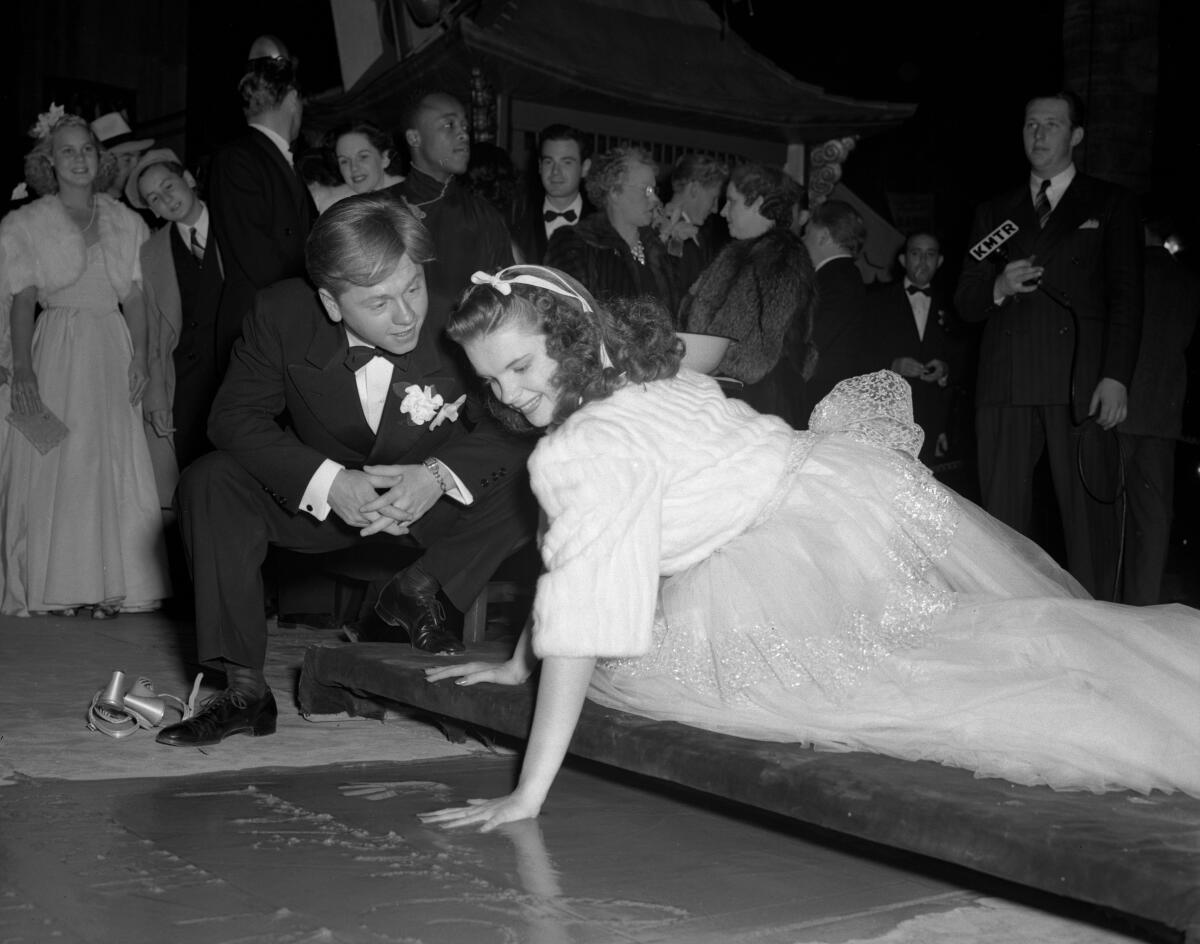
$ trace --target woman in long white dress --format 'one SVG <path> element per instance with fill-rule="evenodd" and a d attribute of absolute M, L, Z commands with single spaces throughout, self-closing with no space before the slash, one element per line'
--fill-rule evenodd
<path fill-rule="evenodd" d="M 139 403 L 147 381 L 145 331 L 140 284 L 139 248 L 148 233 L 136 214 L 93 188 L 105 156 L 85 120 L 53 108 L 35 126 L 36 145 L 26 158 L 26 180 L 42 197 L 8 214 L 0 224 L 0 320 L 8 324 L 11 338 L 11 410 L 25 419 L 47 410 L 64 423 L 68 434 L 44 454 L 15 429 L 8 430 L 0 466 L 0 611 L 12 615 L 51 612 L 73 614 L 78 607 L 90 607 L 94 618 L 153 608 L 168 594 L 161 516 Z"/>
<path fill-rule="evenodd" d="M 724 397 L 713 379 L 679 368 L 678 345 L 663 317 L 635 306 L 609 315 L 577 284 L 553 270 L 519 265 L 477 280 L 448 327 L 497 399 L 546 432 L 529 460 L 533 486 L 547 520 L 540 546 L 544 564 L 530 626 L 505 664 L 471 663 L 429 670 L 430 681 L 522 683 L 542 660 L 533 726 L 518 786 L 510 796 L 428 814 L 429 823 L 488 828 L 539 813 L 568 745 L 585 695 L 609 706 L 747 737 L 934 760 L 1022 783 L 1069 789 L 1200 790 L 1200 612 L 1181 606 L 1134 608 L 1095 602 L 1038 547 L 941 485 L 915 457 L 923 435 L 912 419 L 908 384 L 888 370 L 842 382 L 818 407 L 807 432 Z"/>

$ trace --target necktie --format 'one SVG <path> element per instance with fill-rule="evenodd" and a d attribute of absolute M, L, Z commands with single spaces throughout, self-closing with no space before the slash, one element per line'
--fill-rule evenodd
<path fill-rule="evenodd" d="M 1052 208 L 1048 196 L 1048 191 L 1050 184 L 1049 179 L 1043 179 L 1035 201 L 1035 212 L 1038 222 L 1040 228 L 1044 228 L 1051 214 Z"/>
<path fill-rule="evenodd" d="M 911 284 L 906 287 L 906 291 L 910 296 L 916 294 L 923 294 L 928 297 L 931 297 L 931 293 L 928 287 L 922 287 Z"/>
<path fill-rule="evenodd" d="M 204 255 L 204 248 L 199 239 L 197 229 L 192 227 L 190 233 L 190 250 L 198 262 L 202 262 Z"/>
<path fill-rule="evenodd" d="M 349 348 L 343 363 L 345 367 L 352 372 L 356 372 L 376 357 L 382 357 L 388 360 L 394 365 L 403 369 L 407 362 L 407 354 L 396 354 L 377 347 L 371 347 L 360 345 L 354 345 Z"/>
<path fill-rule="evenodd" d="M 547 209 L 544 213 L 543 219 L 545 223 L 553 222 L 556 218 L 561 217 L 569 223 L 574 223 L 578 217 L 575 209 L 570 209 L 563 211 L 556 211 Z"/>

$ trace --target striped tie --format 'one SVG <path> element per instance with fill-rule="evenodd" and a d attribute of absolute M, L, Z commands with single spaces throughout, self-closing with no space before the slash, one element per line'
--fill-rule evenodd
<path fill-rule="evenodd" d="M 197 261 L 202 263 L 204 255 L 204 248 L 199 239 L 197 229 L 193 227 L 190 234 L 190 249 Z"/>
<path fill-rule="evenodd" d="M 1050 184 L 1049 179 L 1043 179 L 1036 198 L 1034 207 L 1038 222 L 1040 228 L 1044 229 L 1052 212 L 1052 208 L 1048 196 L 1048 191 Z"/>

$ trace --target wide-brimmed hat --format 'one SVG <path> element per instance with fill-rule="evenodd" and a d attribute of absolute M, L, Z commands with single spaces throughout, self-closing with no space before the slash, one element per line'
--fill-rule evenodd
<path fill-rule="evenodd" d="M 142 151 L 154 145 L 154 139 L 136 139 L 124 117 L 118 112 L 111 112 L 97 118 L 91 123 L 91 127 L 105 149 L 115 153 Z"/>
<path fill-rule="evenodd" d="M 138 182 L 143 172 L 153 165 L 163 163 L 175 163 L 183 167 L 183 163 L 171 148 L 157 148 L 145 152 L 130 173 L 125 185 L 125 194 L 127 202 L 132 206 L 139 209 L 149 209 L 138 188 Z"/>

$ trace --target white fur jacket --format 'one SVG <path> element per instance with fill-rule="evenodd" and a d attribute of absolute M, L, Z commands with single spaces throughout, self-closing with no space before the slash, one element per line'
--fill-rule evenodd
<path fill-rule="evenodd" d="M 13 296 L 32 285 L 38 287 L 38 300 L 44 304 L 48 295 L 75 282 L 83 274 L 86 264 L 84 235 L 72 221 L 56 195 L 46 195 L 9 213 L 0 223 L 0 363 L 10 363 L 9 318 Z M 142 279 L 139 252 L 140 245 L 149 235 L 146 225 L 135 213 L 106 195 L 96 194 L 101 244 L 104 252 L 106 271 L 119 298 L 126 297 L 134 283 L 140 284 Z"/>

